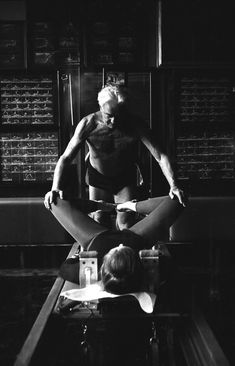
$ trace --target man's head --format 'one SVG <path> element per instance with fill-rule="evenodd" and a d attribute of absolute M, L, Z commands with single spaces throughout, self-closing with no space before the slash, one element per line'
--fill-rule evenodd
<path fill-rule="evenodd" d="M 108 85 L 101 89 L 101 90 L 98 94 L 98 102 L 105 122 L 110 119 L 116 116 L 119 110 L 121 105 L 125 103 L 127 97 L 127 93 L 125 91 L 123 87 L 118 86 Z"/>
<path fill-rule="evenodd" d="M 131 248 L 127 246 L 120 245 L 112 249 L 105 255 L 101 269 L 101 280 L 103 284 L 105 290 L 112 293 L 121 294 L 126 294 L 124 293 L 139 291 L 143 281 L 143 269 L 141 261 L 138 254 Z"/>

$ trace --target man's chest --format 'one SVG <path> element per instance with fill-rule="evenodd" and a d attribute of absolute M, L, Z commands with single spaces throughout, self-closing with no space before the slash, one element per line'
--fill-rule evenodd
<path fill-rule="evenodd" d="M 119 129 L 115 128 L 116 129 L 104 128 L 97 128 L 92 132 L 87 140 L 90 146 L 91 146 L 96 150 L 102 151 L 107 153 L 116 150 L 116 151 L 125 150 L 132 146 L 136 141 L 136 137 Z"/>

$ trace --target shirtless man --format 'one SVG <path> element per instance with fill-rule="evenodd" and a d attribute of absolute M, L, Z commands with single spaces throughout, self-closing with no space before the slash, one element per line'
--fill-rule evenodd
<path fill-rule="evenodd" d="M 62 198 L 63 193 L 61 189 L 61 183 L 66 170 L 66 166 L 72 162 L 81 147 L 82 143 L 86 140 L 89 150 L 88 179 L 90 200 L 102 200 L 108 202 L 122 203 L 136 198 L 136 175 L 137 147 L 139 140 L 145 145 L 157 162 L 169 184 L 170 188 L 169 194 L 172 200 L 175 196 L 184 207 L 185 205 L 185 200 L 183 191 L 177 187 L 172 168 L 168 157 L 156 143 L 153 138 L 152 132 L 140 119 L 129 112 L 126 107 L 126 96 L 121 87 L 115 86 L 105 86 L 98 94 L 98 101 L 100 110 L 85 117 L 78 123 L 74 134 L 64 152 L 60 157 L 58 161 L 55 169 L 52 187 L 45 197 L 46 207 L 50 208 L 52 203 L 55 203 L 58 195 Z M 120 230 L 130 227 L 133 223 L 133 216 L 127 212 L 117 212 L 117 226 Z M 98 211 L 92 216 L 95 220 L 103 224 L 102 217 L 105 213 Z"/>

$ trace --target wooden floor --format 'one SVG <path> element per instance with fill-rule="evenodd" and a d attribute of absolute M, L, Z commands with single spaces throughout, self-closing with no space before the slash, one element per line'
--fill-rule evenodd
<path fill-rule="evenodd" d="M 1 271 L 0 280 L 0 290 L 1 294 L 0 309 L 0 366 L 11 366 L 14 364 L 15 358 L 28 334 L 55 280 L 56 276 L 55 270 L 49 270 L 43 271 L 34 269 L 36 270 L 19 271 L 15 270 Z"/>
<path fill-rule="evenodd" d="M 219 283 L 219 287 L 220 291 L 219 296 L 211 299 L 208 298 L 208 290 L 206 282 L 198 287 L 198 297 L 202 297 L 201 301 L 204 311 L 206 318 L 218 341 L 220 345 L 227 357 L 230 362 L 231 366 L 235 365 L 235 299 L 235 295 L 234 276 L 222 278 Z"/>

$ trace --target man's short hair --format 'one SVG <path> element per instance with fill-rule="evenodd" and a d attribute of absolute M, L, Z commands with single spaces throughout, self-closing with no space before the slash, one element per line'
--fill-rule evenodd
<path fill-rule="evenodd" d="M 102 88 L 98 94 L 98 102 L 101 107 L 104 103 L 105 103 L 110 100 L 113 100 L 117 102 L 118 103 L 123 103 L 125 102 L 127 97 L 127 93 L 125 89 L 123 87 L 114 85 L 107 85 Z"/>

